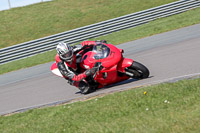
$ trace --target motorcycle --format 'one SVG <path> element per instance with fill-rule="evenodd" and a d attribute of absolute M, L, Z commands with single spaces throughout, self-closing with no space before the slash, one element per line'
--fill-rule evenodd
<path fill-rule="evenodd" d="M 129 79 L 129 78 L 140 79 L 148 78 L 149 74 L 149 70 L 142 64 L 138 62 L 131 60 L 133 59 L 125 58 L 123 55 L 124 52 L 123 49 L 120 49 L 111 44 L 103 43 L 99 43 L 95 45 L 94 45 L 92 49 L 92 50 L 85 52 L 81 58 L 80 65 L 81 69 L 85 70 L 90 69 L 95 66 L 96 67 L 98 67 L 98 71 L 93 75 L 85 79 L 88 83 L 90 87 L 87 90 L 83 90 L 82 93 L 85 94 L 89 93 L 105 86 L 109 85 Z M 55 74 L 62 77 L 62 75 L 58 69 L 57 67 L 57 63 L 54 63 L 51 67 L 51 71 Z"/>

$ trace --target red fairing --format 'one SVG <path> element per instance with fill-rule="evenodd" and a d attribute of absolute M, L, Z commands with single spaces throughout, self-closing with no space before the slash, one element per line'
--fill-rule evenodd
<path fill-rule="evenodd" d="M 95 53 L 91 51 L 87 52 L 86 54 L 85 53 L 83 57 L 87 56 L 85 57 L 87 57 L 87 60 L 84 60 L 82 59 L 81 67 L 84 69 L 91 69 L 94 65 L 96 61 L 93 57 L 96 53 Z M 88 68 L 85 67 L 86 65 L 87 67 Z"/>
<path fill-rule="evenodd" d="M 110 49 L 110 53 L 108 57 L 103 59 L 98 60 L 102 62 L 102 66 L 108 68 L 113 66 L 119 62 L 121 60 L 122 56 L 118 48 L 111 44 L 106 44 Z"/>
<path fill-rule="evenodd" d="M 99 81 L 97 82 L 103 85 L 103 86 L 111 84 L 116 82 L 118 77 L 117 74 L 117 65 L 113 65 L 115 66 L 109 68 L 109 69 L 104 68 L 102 71 L 97 74 L 98 76 L 94 79 L 97 81 Z M 103 78 L 103 74 L 104 76 L 106 73 L 107 77 L 105 78 Z"/>
<path fill-rule="evenodd" d="M 95 45 L 96 44 L 95 41 L 83 41 L 81 44 L 82 46 L 89 45 L 87 46 L 91 45 Z"/>
<path fill-rule="evenodd" d="M 125 68 L 128 67 L 130 67 L 132 65 L 133 61 L 133 60 L 128 58 L 124 58 L 119 62 L 118 67 L 118 71 L 123 72 L 125 72 Z"/>
<path fill-rule="evenodd" d="M 58 76 L 63 77 L 63 76 L 60 72 L 57 67 L 57 63 L 53 63 L 51 67 L 51 71 L 56 75 Z"/>
<path fill-rule="evenodd" d="M 93 57 L 96 53 L 92 51 L 87 52 L 83 57 L 83 59 L 86 55 L 87 56 L 87 60 L 84 60 L 84 58 L 81 64 L 81 67 L 84 68 L 86 68 L 83 65 L 83 64 L 89 67 L 87 69 L 91 68 L 90 69 L 94 66 L 95 62 L 102 62 L 102 66 L 108 69 L 118 64 L 119 61 L 121 60 L 122 56 L 118 48 L 111 44 L 104 44 L 110 48 L 110 52 L 108 56 L 108 57 L 101 59 L 97 60 L 94 58 Z"/>

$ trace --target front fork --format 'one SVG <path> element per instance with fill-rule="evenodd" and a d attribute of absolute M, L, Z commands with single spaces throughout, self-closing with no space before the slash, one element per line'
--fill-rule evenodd
<path fill-rule="evenodd" d="M 128 76 L 133 77 L 135 75 L 127 68 L 125 68 L 125 74 Z"/>

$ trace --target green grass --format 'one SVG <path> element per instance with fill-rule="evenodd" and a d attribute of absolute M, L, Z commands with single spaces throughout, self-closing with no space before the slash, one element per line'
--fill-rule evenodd
<path fill-rule="evenodd" d="M 172 2 L 178 0 L 116 0 L 81 0 L 83 1 L 77 0 L 53 0 L 53 1 L 41 3 L 19 8 L 14 8 L 10 10 L 0 11 L 0 48 L 1 48 L 28 41 L 51 35 L 87 25 L 95 23 L 117 17 L 142 10 L 161 5 Z"/>
<path fill-rule="evenodd" d="M 196 133 L 200 132 L 200 79 L 194 79 L 192 80 L 185 80 L 174 83 L 168 83 L 141 88 L 128 90 L 128 91 L 119 92 L 102 97 L 92 99 L 92 100 L 78 102 L 71 104 L 62 105 L 54 107 L 50 107 L 41 109 L 35 109 L 22 113 L 16 114 L 9 116 L 0 116 L 0 133 L 12 133 L 46 132 L 50 133 L 61 132 L 73 132 L 71 133 L 79 132 L 90 133 L 97 132 L 101 133 L 110 132 L 115 132 L 128 133 L 132 132 L 139 133 L 187 133 L 192 132 Z M 144 91 L 148 91 L 146 95 L 144 95 Z"/>
<path fill-rule="evenodd" d="M 160 19 L 150 22 L 150 23 L 139 26 L 138 27 L 120 31 L 121 32 L 115 32 L 111 34 L 97 38 L 89 39 L 92 40 L 99 40 L 101 39 L 108 40 L 108 42 L 114 44 L 118 44 L 134 40 L 148 36 L 172 30 L 191 25 L 200 23 L 200 8 L 196 8 L 196 9 L 185 12 L 181 14 L 176 15 L 165 18 Z M 45 63 L 52 61 L 54 61 L 54 57 L 56 53 L 55 50 L 54 51 L 43 53 L 45 54 L 40 54 L 32 57 L 21 60 L 16 61 L 2 65 L 0 65 L 0 74 L 20 69 L 20 68 L 24 68 L 40 64 Z"/>

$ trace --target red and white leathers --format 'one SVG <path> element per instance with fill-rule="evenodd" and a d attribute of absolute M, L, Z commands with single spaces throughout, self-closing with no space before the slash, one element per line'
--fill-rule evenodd
<path fill-rule="evenodd" d="M 76 57 L 77 51 L 78 51 L 84 47 L 86 48 L 91 46 L 92 45 L 96 45 L 96 42 L 94 41 L 83 41 L 80 45 L 76 45 L 74 49 L 73 48 L 73 53 L 74 53 L 72 58 L 73 58 L 71 62 L 67 62 L 61 59 L 58 54 L 55 57 L 55 58 L 58 68 L 63 76 L 69 81 L 71 85 L 73 85 L 77 87 L 80 87 L 79 83 L 81 83 L 79 82 L 84 80 L 87 76 L 86 72 L 80 72 L 82 71 L 78 70 L 79 68 L 80 67 L 76 65 L 78 64 L 77 62 L 77 55 Z"/>

